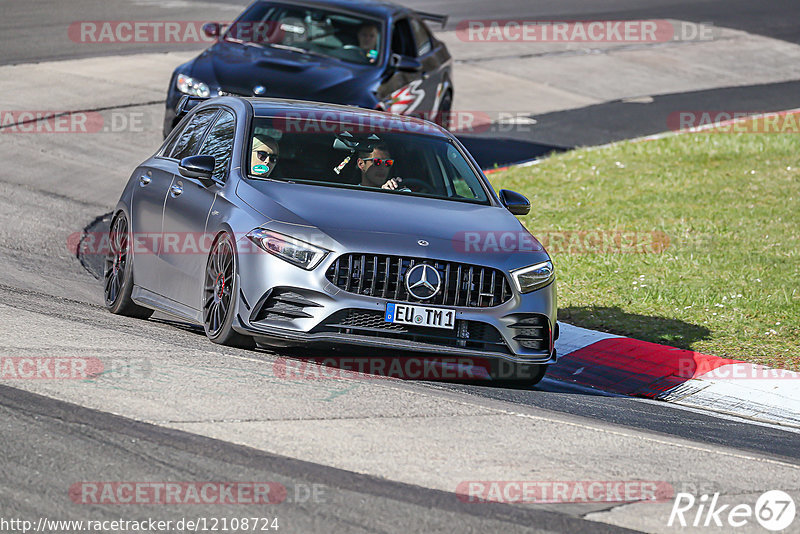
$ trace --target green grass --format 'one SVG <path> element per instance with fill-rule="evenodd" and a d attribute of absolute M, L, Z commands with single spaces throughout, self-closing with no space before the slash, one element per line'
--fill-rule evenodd
<path fill-rule="evenodd" d="M 557 267 L 560 320 L 577 325 L 715 355 L 800 371 L 800 135 L 702 133 L 678 135 L 650 142 L 624 143 L 598 149 L 580 149 L 551 157 L 534 166 L 502 171 L 489 176 L 495 187 L 517 190 L 531 199 L 531 213 L 521 219 L 528 229 L 547 245 Z M 610 249 L 590 245 L 580 246 L 576 232 L 600 230 L 606 238 L 622 231 L 625 244 L 635 235 L 645 246 L 625 247 L 621 254 L 607 238 L 604 242 Z M 659 247 L 665 233 L 669 241 L 666 248 Z"/>

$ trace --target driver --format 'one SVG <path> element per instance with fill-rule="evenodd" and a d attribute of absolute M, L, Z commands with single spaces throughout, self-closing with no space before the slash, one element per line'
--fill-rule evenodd
<path fill-rule="evenodd" d="M 251 157 L 251 174 L 259 177 L 266 178 L 273 172 L 279 157 L 279 147 L 277 142 L 271 137 L 261 134 L 256 134 L 253 139 Z"/>
<path fill-rule="evenodd" d="M 392 190 L 398 189 L 403 178 L 387 178 L 394 163 L 390 153 L 385 145 L 378 145 L 370 152 L 361 153 L 357 161 L 357 165 L 361 172 L 361 185 L 366 186 Z"/>
<path fill-rule="evenodd" d="M 372 22 L 366 22 L 360 26 L 357 35 L 360 47 L 367 52 L 377 49 L 377 45 L 379 33 L 379 29 L 377 24 Z"/>

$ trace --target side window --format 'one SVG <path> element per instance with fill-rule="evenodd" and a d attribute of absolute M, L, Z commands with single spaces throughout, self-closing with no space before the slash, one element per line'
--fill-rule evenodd
<path fill-rule="evenodd" d="M 450 183 L 448 187 L 457 196 L 464 198 L 484 201 L 487 199 L 484 191 L 480 184 L 479 179 L 471 169 L 467 162 L 454 146 L 448 144 L 446 155 L 442 158 L 443 154 L 437 154 L 442 168 L 447 179 Z"/>
<path fill-rule="evenodd" d="M 215 157 L 215 167 L 213 178 L 220 182 L 226 182 L 228 165 L 230 161 L 232 153 L 235 130 L 235 119 L 233 114 L 228 111 L 223 110 L 211 130 L 204 143 L 202 148 L 199 153 L 205 155 L 209 155 Z"/>
<path fill-rule="evenodd" d="M 174 135 L 165 147 L 162 153 L 162 157 L 169 157 L 177 141 L 180 137 L 180 132 L 175 132 L 176 135 Z"/>
<path fill-rule="evenodd" d="M 394 25 L 392 35 L 392 52 L 401 55 L 415 57 L 416 55 L 416 48 L 414 44 L 409 22 L 407 19 L 400 19 Z"/>
<path fill-rule="evenodd" d="M 217 109 L 205 109 L 196 113 L 181 133 L 172 151 L 171 157 L 179 160 L 185 157 L 197 154 L 198 149 L 209 124 L 218 111 Z"/>
<path fill-rule="evenodd" d="M 430 34 L 421 21 L 415 19 L 411 19 L 411 27 L 413 32 L 416 45 L 417 55 L 421 57 L 429 53 L 433 47 L 431 36 Z"/>

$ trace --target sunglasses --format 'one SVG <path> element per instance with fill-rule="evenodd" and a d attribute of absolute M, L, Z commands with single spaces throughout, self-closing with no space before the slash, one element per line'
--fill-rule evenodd
<path fill-rule="evenodd" d="M 387 167 L 392 167 L 394 163 L 393 159 L 367 158 L 366 158 L 362 160 L 365 161 L 372 161 L 375 166 L 379 167 L 383 165 Z"/>
<path fill-rule="evenodd" d="M 259 160 L 263 162 L 267 161 L 268 158 L 271 163 L 276 163 L 278 160 L 278 154 L 269 153 L 265 151 L 256 151 L 256 155 Z"/>

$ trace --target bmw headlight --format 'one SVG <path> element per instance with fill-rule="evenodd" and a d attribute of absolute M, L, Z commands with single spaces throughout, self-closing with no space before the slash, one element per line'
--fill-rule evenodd
<path fill-rule="evenodd" d="M 176 85 L 178 90 L 185 94 L 205 98 L 210 97 L 210 90 L 207 84 L 183 74 L 179 74 L 176 81 Z"/>
<path fill-rule="evenodd" d="M 311 270 L 317 266 L 327 254 L 327 250 L 279 233 L 257 228 L 248 233 L 247 237 L 265 251 L 270 253 L 288 262 L 307 270 Z"/>
<path fill-rule="evenodd" d="M 547 261 L 513 271 L 510 272 L 520 293 L 527 293 L 544 286 L 550 283 L 555 277 L 554 267 L 552 261 Z"/>

